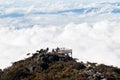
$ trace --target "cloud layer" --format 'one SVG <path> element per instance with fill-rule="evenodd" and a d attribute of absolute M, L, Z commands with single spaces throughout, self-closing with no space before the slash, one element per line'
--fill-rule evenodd
<path fill-rule="evenodd" d="M 46 0 L 38 1 L 28 0 L 24 1 L 20 1 L 12 0 L 14 1 L 8 0 L 6 1 L 2 1 L 0 5 L 1 6 L 3 6 L 0 9 L 0 24 L 4 26 L 5 27 L 20 29 L 21 28 L 31 27 L 35 25 L 43 25 L 41 26 L 53 25 L 60 26 L 68 24 L 71 22 L 78 23 L 76 24 L 87 22 L 96 22 L 104 20 L 115 20 L 119 21 L 120 19 L 120 2 L 100 2 L 93 2 L 88 4 L 84 4 L 80 1 L 76 0 L 70 2 L 72 3 L 69 3 L 69 1 L 62 1 L 64 0 L 58 1 L 52 1 Z"/>
<path fill-rule="evenodd" d="M 120 60 L 120 37 L 119 39 L 120 27 L 119 29 L 120 24 L 115 22 L 107 21 L 103 21 L 101 22 L 97 22 L 93 24 L 85 23 L 78 24 L 70 23 L 65 26 L 62 27 L 58 26 L 51 26 L 43 27 L 39 25 L 35 25 L 34 27 L 25 29 L 15 30 L 8 29 L 4 28 L 0 30 L 0 45 L 1 43 L 0 50 L 1 53 L 0 58 L 0 64 L 2 65 L 1 68 L 6 66 L 7 65 L 5 64 L 10 65 L 10 62 L 25 58 L 27 52 L 33 52 L 37 49 L 43 48 L 50 47 L 50 48 L 59 46 L 62 47 L 72 48 L 73 50 L 73 56 L 79 58 L 79 60 L 85 61 L 89 61 L 103 63 L 111 65 L 120 66 L 119 64 Z"/>
<path fill-rule="evenodd" d="M 4 68 L 10 65 L 11 63 L 12 62 L 25 58 L 27 53 L 29 52 L 33 52 L 37 49 L 49 47 L 51 48 L 59 46 L 62 47 L 72 48 L 74 53 L 73 56 L 79 58 L 80 61 L 90 61 L 94 62 L 103 63 L 120 67 L 119 63 L 120 61 L 120 40 L 119 36 L 120 32 L 120 23 L 119 25 L 120 17 L 120 4 L 119 0 L 114 1 L 112 0 L 108 2 L 109 1 L 99 1 L 101 2 L 94 1 L 88 2 L 76 0 L 64 0 L 66 1 L 61 0 L 55 1 L 57 0 L 43 0 L 39 1 L 39 0 L 35 1 L 31 0 L 23 0 L 19 1 L 13 0 L 9 0 L 3 1 L 5 0 L 0 0 L 0 53 L 0 68 Z"/>

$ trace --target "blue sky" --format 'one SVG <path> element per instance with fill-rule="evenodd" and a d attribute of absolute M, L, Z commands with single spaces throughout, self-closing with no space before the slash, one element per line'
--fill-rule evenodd
<path fill-rule="evenodd" d="M 119 36 L 120 32 L 120 1 L 118 0 L 64 0 L 35 0 L 0 0 L 0 52 L 2 52 L 0 56 L 0 68 L 4 68 L 11 65 L 11 62 L 26 58 L 26 54 L 29 52 L 35 52 L 35 50 L 42 48 L 50 47 L 51 48 L 59 46 L 62 47 L 72 48 L 74 53 L 73 56 L 80 59 L 80 61 L 89 61 L 93 62 L 104 63 L 109 65 L 120 66 L 119 61 L 120 63 L 120 40 Z M 93 55 L 93 57 L 90 56 Z"/>

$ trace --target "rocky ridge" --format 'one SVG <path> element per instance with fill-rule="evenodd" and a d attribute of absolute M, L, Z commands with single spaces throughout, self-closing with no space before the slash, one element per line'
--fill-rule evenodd
<path fill-rule="evenodd" d="M 87 63 L 79 62 L 76 61 L 76 58 L 73 58 L 71 55 L 64 53 L 63 54 L 64 50 L 62 53 L 60 53 L 57 51 L 61 49 L 58 48 L 54 49 L 50 52 L 49 53 L 49 48 L 44 49 L 38 50 L 32 55 L 33 56 L 27 58 L 23 60 L 18 61 L 13 63 L 12 66 L 7 68 L 3 70 L 0 70 L 0 80 L 120 80 L 120 68 L 115 67 L 111 66 L 106 66 L 108 65 L 94 63 L 88 62 Z M 26 54 L 29 56 L 30 54 L 31 53 Z"/>

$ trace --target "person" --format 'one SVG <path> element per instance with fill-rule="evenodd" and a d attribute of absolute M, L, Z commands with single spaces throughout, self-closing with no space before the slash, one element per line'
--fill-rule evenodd
<path fill-rule="evenodd" d="M 56 49 L 56 51 L 57 53 L 60 49 L 58 46 Z"/>
<path fill-rule="evenodd" d="M 55 51 L 53 48 L 52 50 L 53 54 Z"/>
<path fill-rule="evenodd" d="M 49 50 L 48 46 L 46 49 L 46 52 L 50 51 Z"/>

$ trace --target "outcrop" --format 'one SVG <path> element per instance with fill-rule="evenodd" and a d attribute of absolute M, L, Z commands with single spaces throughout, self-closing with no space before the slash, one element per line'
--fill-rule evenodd
<path fill-rule="evenodd" d="M 12 66 L 9 67 L 4 69 L 5 70 L 0 70 L 0 80 L 120 80 L 120 68 L 115 67 L 111 66 L 106 66 L 108 65 L 94 63 L 88 62 L 87 63 L 81 62 L 77 62 L 75 57 L 74 59 L 71 55 L 68 54 L 70 52 L 68 51 L 62 50 L 62 53 L 58 53 L 58 50 L 55 49 L 50 52 L 49 53 L 49 48 L 45 49 L 38 50 L 31 56 L 23 60 L 18 61 L 13 63 Z M 31 53 L 26 54 L 29 56 Z M 64 51 L 68 53 L 64 53 Z"/>

